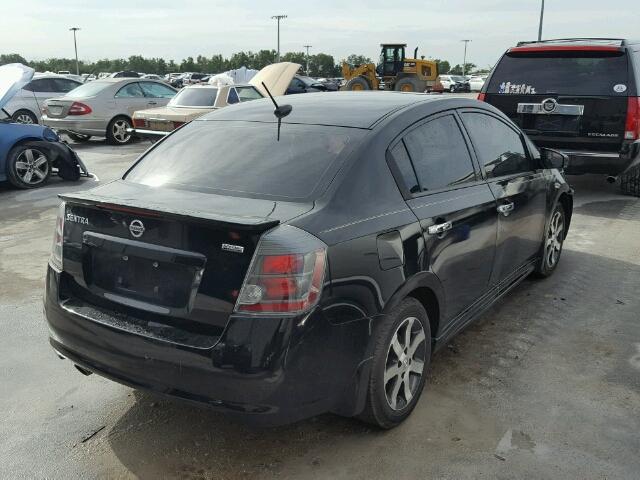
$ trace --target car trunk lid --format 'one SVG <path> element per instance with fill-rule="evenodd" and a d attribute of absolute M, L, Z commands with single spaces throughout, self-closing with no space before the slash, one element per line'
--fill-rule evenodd
<path fill-rule="evenodd" d="M 160 196 L 156 188 L 122 181 L 117 181 L 87 192 L 60 196 L 66 202 L 63 257 L 68 296 L 111 314 L 123 315 L 137 322 L 146 319 L 160 325 L 185 326 L 213 338 L 222 332 L 232 311 L 260 237 L 265 232 L 278 224 L 309 210 L 311 205 L 174 190 L 163 188 Z"/>
<path fill-rule="evenodd" d="M 64 118 L 69 115 L 69 111 L 75 100 L 69 100 L 62 98 L 53 98 L 45 101 L 44 109 L 47 116 L 51 118 Z"/>

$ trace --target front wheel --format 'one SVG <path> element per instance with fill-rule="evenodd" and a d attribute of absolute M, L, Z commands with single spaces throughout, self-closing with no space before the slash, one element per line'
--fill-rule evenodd
<path fill-rule="evenodd" d="M 566 225 L 564 209 L 561 204 L 557 204 L 551 216 L 551 219 L 547 227 L 542 248 L 542 255 L 536 268 L 535 273 L 541 277 L 547 277 L 551 275 L 557 266 L 562 252 L 562 248 L 566 232 L 565 225 Z"/>
<path fill-rule="evenodd" d="M 108 125 L 106 133 L 107 142 L 113 145 L 123 145 L 131 143 L 133 136 L 126 130 L 132 128 L 131 121 L 125 117 L 115 117 Z"/>
<path fill-rule="evenodd" d="M 413 298 L 406 298 L 397 308 L 382 321 L 376 333 L 371 372 L 368 388 L 366 406 L 359 419 L 386 429 L 390 429 L 400 424 L 409 416 L 419 400 L 424 386 L 431 353 L 431 333 L 427 314 L 421 303 Z"/>
<path fill-rule="evenodd" d="M 46 153 L 42 150 L 23 145 L 19 145 L 11 150 L 7 158 L 7 166 L 8 180 L 14 187 L 24 189 L 35 188 L 44 184 L 48 179 L 51 173 L 51 163 Z"/>

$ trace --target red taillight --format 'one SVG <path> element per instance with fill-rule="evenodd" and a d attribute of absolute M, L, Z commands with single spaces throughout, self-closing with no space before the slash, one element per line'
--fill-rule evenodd
<path fill-rule="evenodd" d="M 78 102 L 73 102 L 73 103 L 70 107 L 68 113 L 68 115 L 84 115 L 89 114 L 93 111 L 92 110 L 88 105 Z"/>
<path fill-rule="evenodd" d="M 259 246 L 244 284 L 238 297 L 236 312 L 247 313 L 301 313 L 309 310 L 317 304 L 322 290 L 326 267 L 326 246 L 316 238 L 294 227 L 283 226 L 266 235 Z M 308 245 L 307 253 L 285 253 L 280 251 L 290 249 L 299 250 L 301 245 Z"/>
<path fill-rule="evenodd" d="M 133 121 L 133 123 L 135 128 L 145 128 L 147 127 L 147 123 L 146 119 L 142 118 L 135 118 L 134 116 Z"/>
<path fill-rule="evenodd" d="M 627 140 L 635 140 L 640 139 L 640 97 L 629 97 L 628 99 L 627 112 L 624 137 Z"/>
<path fill-rule="evenodd" d="M 56 222 L 50 260 L 50 264 L 60 271 L 63 269 L 63 248 L 64 234 L 65 212 L 65 202 L 62 202 L 59 207 Z"/>
<path fill-rule="evenodd" d="M 477 97 L 477 100 L 481 101 L 485 101 L 486 95 L 485 93 L 479 93 Z"/>

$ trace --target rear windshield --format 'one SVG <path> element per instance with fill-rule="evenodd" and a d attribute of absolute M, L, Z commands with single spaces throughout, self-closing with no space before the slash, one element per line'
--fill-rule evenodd
<path fill-rule="evenodd" d="M 289 199 L 311 199 L 321 192 L 320 186 L 326 185 L 347 153 L 364 134 L 362 130 L 347 128 L 310 125 L 282 124 L 278 142 L 276 123 L 200 121 L 193 121 L 173 134 L 146 154 L 125 176 L 125 180 L 151 186 L 164 186 L 204 192 L 225 193 L 258 197 L 281 197 Z"/>
<path fill-rule="evenodd" d="M 65 97 L 70 98 L 82 98 L 91 97 L 96 95 L 114 83 L 108 82 L 104 82 L 97 80 L 80 86 L 72 90 L 65 95 Z"/>
<path fill-rule="evenodd" d="M 202 107 L 209 107 L 213 106 L 218 92 L 218 88 L 197 87 L 199 88 L 189 88 L 183 89 L 169 102 L 169 106 L 179 106 Z"/>
<path fill-rule="evenodd" d="M 571 52 L 507 53 L 497 65 L 486 93 L 516 94 L 550 94 L 573 95 L 613 95 L 626 96 L 628 88 L 627 57 L 623 52 L 613 52 L 609 53 L 582 51 Z"/>

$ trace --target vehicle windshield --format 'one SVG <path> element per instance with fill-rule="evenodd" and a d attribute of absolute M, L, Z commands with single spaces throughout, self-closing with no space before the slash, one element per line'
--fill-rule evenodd
<path fill-rule="evenodd" d="M 259 123 L 236 121 L 227 122 L 196 120 L 177 131 L 146 154 L 123 178 L 128 181 L 151 186 L 162 186 L 196 191 L 259 197 L 281 197 L 289 199 L 311 199 L 329 182 L 349 148 L 365 134 L 357 129 L 311 125 L 282 124 L 279 141 L 277 123 Z M 185 157 L 188 148 L 189 155 Z"/>
<path fill-rule="evenodd" d="M 466 80 L 465 77 L 461 76 L 451 76 L 451 78 L 453 81 L 460 82 L 464 82 Z"/>
<path fill-rule="evenodd" d="M 517 93 L 575 95 L 627 95 L 628 77 L 627 58 L 623 52 L 610 52 L 577 51 L 559 52 L 550 51 L 537 53 L 507 53 L 497 65 L 486 92 L 510 94 Z"/>
<path fill-rule="evenodd" d="M 168 106 L 177 107 L 211 107 L 214 105 L 218 92 L 218 88 L 201 87 L 196 88 L 187 88 L 183 89 L 169 102 Z"/>
<path fill-rule="evenodd" d="M 80 86 L 66 93 L 64 96 L 68 98 L 82 98 L 91 97 L 96 95 L 114 83 L 96 80 L 92 82 L 80 85 Z"/>

